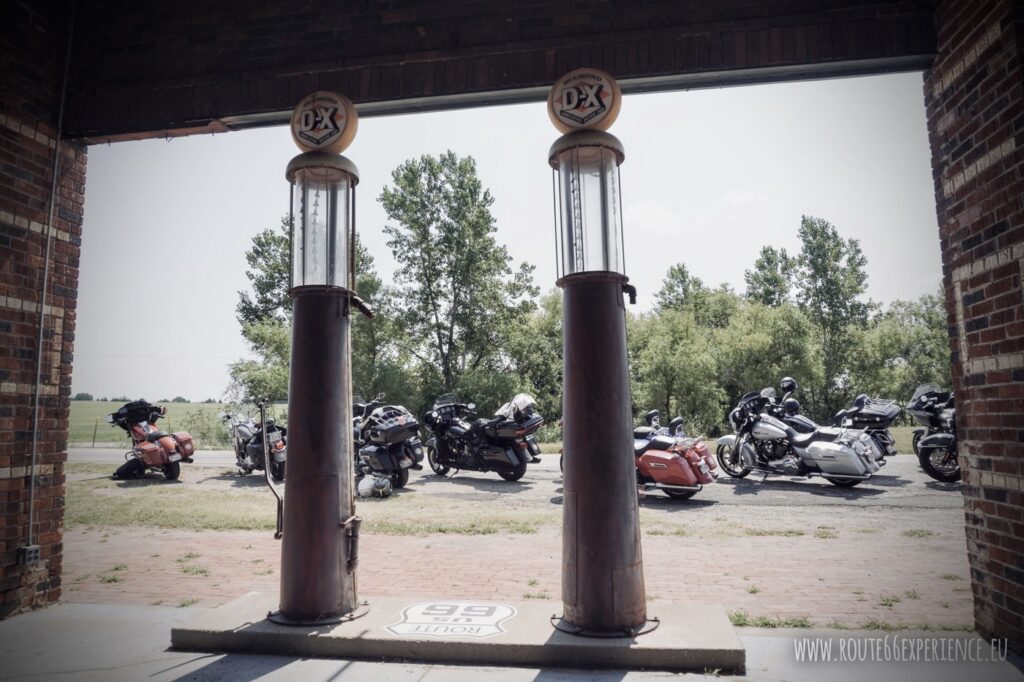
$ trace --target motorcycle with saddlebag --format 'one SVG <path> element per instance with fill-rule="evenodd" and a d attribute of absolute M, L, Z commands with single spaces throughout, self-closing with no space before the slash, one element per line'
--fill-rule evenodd
<path fill-rule="evenodd" d="M 712 483 L 718 475 L 717 466 L 702 438 L 688 437 L 685 432 L 682 417 L 673 418 L 667 428 L 660 426 L 660 412 L 655 409 L 645 415 L 646 426 L 634 428 L 634 449 L 638 489 L 643 491 L 660 490 L 670 497 L 676 499 L 688 499 L 701 490 L 703 486 Z"/>
<path fill-rule="evenodd" d="M 431 410 L 424 415 L 424 422 L 433 435 L 427 442 L 427 459 L 433 471 L 442 477 L 451 470 L 494 471 L 506 481 L 517 481 L 525 474 L 528 463 L 539 462 L 540 447 L 533 435 L 544 423 L 533 398 L 522 392 L 497 410 L 492 419 L 476 418 L 475 405 L 460 403 L 455 395 L 450 393 L 439 397 Z"/>
<path fill-rule="evenodd" d="M 270 472 L 275 481 L 283 481 L 285 476 L 287 448 L 286 443 L 287 429 L 275 423 L 273 419 L 267 418 L 262 425 L 258 423 L 250 417 L 227 413 L 221 416 L 233 437 L 236 462 L 240 475 L 247 475 L 253 471 L 266 469 L 263 442 L 266 436 L 270 461 Z"/>
<path fill-rule="evenodd" d="M 420 470 L 424 455 L 422 445 L 419 439 L 419 422 L 404 406 L 383 404 L 383 395 L 379 395 L 373 402 L 356 405 L 362 408 L 362 415 L 355 415 L 354 435 L 356 445 L 355 472 L 357 479 L 357 491 L 360 496 L 388 496 L 393 489 L 403 488 L 408 482 L 410 469 Z"/>
<path fill-rule="evenodd" d="M 191 463 L 195 451 L 192 436 L 184 431 L 171 433 L 158 429 L 155 422 L 166 414 L 166 407 L 154 405 L 144 400 L 137 400 L 126 404 L 106 417 L 107 423 L 125 430 L 133 448 L 125 454 L 126 461 L 113 474 L 113 479 L 135 479 L 143 477 L 147 470 L 161 471 L 167 480 L 179 479 L 181 461 Z"/>

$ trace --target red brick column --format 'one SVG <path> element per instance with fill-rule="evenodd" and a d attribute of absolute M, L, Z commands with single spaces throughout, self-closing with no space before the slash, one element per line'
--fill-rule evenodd
<path fill-rule="evenodd" d="M 56 601 L 60 597 L 64 500 L 64 478 L 86 159 L 85 146 L 57 141 L 60 94 L 70 19 L 61 3 L 11 2 L 0 4 L 0 25 L 4 25 L 4 86 L 0 91 L 0 338 L 0 617 Z M 18 549 L 29 542 L 29 504 L 32 480 L 36 483 L 31 541 L 42 549 L 39 561 L 28 565 L 20 560 Z M 59 151 L 60 165 L 51 227 L 49 219 L 54 160 Z M 48 234 L 50 238 L 48 295 L 41 300 Z M 38 422 L 34 418 L 37 365 L 40 377 Z M 36 465 L 32 471 L 33 423 L 36 431 Z M 42 356 L 38 355 L 41 314 L 43 323 Z"/>
<path fill-rule="evenodd" d="M 1024 14 L 1013 0 L 942 1 L 935 12 L 939 54 L 925 77 L 925 98 L 932 155 L 956 399 L 961 461 L 964 471 L 967 545 L 972 573 L 977 628 L 983 635 L 1009 638 L 1014 649 L 1024 649 L 1024 411 L 1024 300 L 1021 293 L 1024 261 Z"/>

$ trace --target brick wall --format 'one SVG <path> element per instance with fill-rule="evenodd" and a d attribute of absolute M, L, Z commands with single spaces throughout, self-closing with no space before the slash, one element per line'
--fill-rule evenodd
<path fill-rule="evenodd" d="M 926 73 L 924 90 L 933 163 L 947 308 L 949 316 L 960 453 L 964 471 L 967 544 L 972 572 L 977 627 L 984 635 L 1009 637 L 1017 650 L 1024 649 L 1024 368 L 1024 61 L 1024 13 L 1014 0 L 950 1 L 942 2 L 936 12 L 938 54 L 932 68 Z"/>
<path fill-rule="evenodd" d="M 64 143 L 60 145 L 61 162 L 50 252 L 49 292 L 45 304 L 36 467 L 33 542 L 41 546 L 41 561 L 31 565 L 19 564 L 17 549 L 28 542 L 35 378 L 47 227 L 61 83 L 69 22 L 63 3 L 11 2 L 0 7 L 0 57 L 5 81 L 0 93 L 0 618 L 55 601 L 60 597 L 66 448 L 86 158 L 84 145 Z"/>

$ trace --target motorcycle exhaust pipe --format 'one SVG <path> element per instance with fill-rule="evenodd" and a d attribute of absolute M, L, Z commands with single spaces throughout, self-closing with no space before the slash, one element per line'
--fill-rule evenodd
<path fill-rule="evenodd" d="M 664 490 L 687 491 L 698 491 L 702 490 L 703 485 L 688 486 L 657 483 L 644 483 L 640 486 L 645 490 Z"/>

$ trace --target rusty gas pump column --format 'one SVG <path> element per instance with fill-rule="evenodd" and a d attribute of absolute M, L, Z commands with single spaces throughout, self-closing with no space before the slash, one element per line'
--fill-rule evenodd
<path fill-rule="evenodd" d="M 288 455 L 285 488 L 281 570 L 280 610 L 269 615 L 272 622 L 290 625 L 313 625 L 334 623 L 360 616 L 367 610 L 357 599 L 356 585 L 359 521 L 354 508 L 351 380 L 349 331 L 351 310 L 359 304 L 354 294 L 355 190 L 359 174 L 354 164 L 339 153 L 350 143 L 357 126 L 356 110 L 348 100 L 332 93 L 317 92 L 301 101 L 292 117 L 292 136 L 303 152 L 289 162 L 285 176 L 291 185 L 291 290 L 293 301 L 292 342 L 288 411 Z"/>
<path fill-rule="evenodd" d="M 624 153 L 621 141 L 604 131 L 616 117 L 622 94 L 609 74 L 591 69 L 579 69 L 558 80 L 549 97 L 549 116 L 564 135 L 552 145 L 548 158 L 555 174 L 559 286 L 563 291 L 563 435 L 564 457 L 562 617 L 553 619 L 556 628 L 577 635 L 605 637 L 633 636 L 653 629 L 658 622 L 647 619 L 632 435 L 632 417 L 627 358 L 624 293 L 635 303 L 635 293 L 625 277 L 619 175 Z"/>

